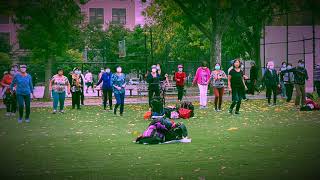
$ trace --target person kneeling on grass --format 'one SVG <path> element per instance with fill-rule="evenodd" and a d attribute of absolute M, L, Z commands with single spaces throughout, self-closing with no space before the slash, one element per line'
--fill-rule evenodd
<path fill-rule="evenodd" d="M 113 90 L 116 100 L 116 104 L 114 110 L 114 114 L 116 115 L 117 109 L 120 105 L 120 116 L 122 116 L 124 111 L 124 105 L 125 91 L 126 83 L 125 78 L 126 78 L 124 73 L 122 73 L 122 69 L 119 65 L 116 69 L 116 73 L 112 75 L 112 80 Z"/>
<path fill-rule="evenodd" d="M 230 92 L 231 90 L 232 94 L 232 102 L 229 109 L 229 113 L 232 114 L 233 112 L 233 108 L 236 106 L 235 114 L 239 114 L 240 107 L 241 103 L 242 98 L 243 99 L 245 91 L 247 88 L 244 81 L 243 72 L 240 68 L 240 65 L 241 63 L 239 59 L 236 59 L 233 63 L 233 67 L 230 71 L 228 77 L 228 87 Z"/>
<path fill-rule="evenodd" d="M 67 77 L 62 74 L 64 73 L 63 69 L 58 69 L 58 74 L 54 75 L 50 81 L 49 86 L 49 90 L 52 94 L 53 100 L 53 114 L 56 114 L 57 112 L 58 103 L 60 103 L 60 109 L 59 111 L 60 113 L 64 113 L 64 104 L 66 92 L 66 86 L 67 88 L 67 93 L 70 94 L 70 85 L 69 81 Z M 53 83 L 53 87 L 52 85 Z"/>

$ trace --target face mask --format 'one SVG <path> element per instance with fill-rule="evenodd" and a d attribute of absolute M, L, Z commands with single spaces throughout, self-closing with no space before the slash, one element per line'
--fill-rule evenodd
<path fill-rule="evenodd" d="M 304 64 L 303 63 L 299 63 L 299 65 L 300 67 L 304 67 Z"/>
<path fill-rule="evenodd" d="M 274 69 L 274 65 L 269 65 L 269 69 L 273 70 Z"/>
<path fill-rule="evenodd" d="M 120 73 L 122 72 L 122 68 L 117 68 L 117 72 Z"/>
<path fill-rule="evenodd" d="M 20 68 L 21 73 L 22 72 L 26 72 L 26 68 Z"/>
<path fill-rule="evenodd" d="M 178 68 L 178 71 L 182 72 L 183 70 L 183 68 Z"/>
<path fill-rule="evenodd" d="M 157 66 L 156 69 L 159 70 L 160 70 L 160 66 Z"/>
<path fill-rule="evenodd" d="M 286 66 L 286 64 L 284 64 L 281 66 L 285 68 Z"/>
<path fill-rule="evenodd" d="M 289 65 L 288 67 L 287 65 L 287 69 L 291 69 L 293 67 Z"/>
<path fill-rule="evenodd" d="M 10 74 L 13 75 L 14 75 L 15 72 L 14 71 L 10 71 Z"/>
<path fill-rule="evenodd" d="M 81 72 L 77 70 L 73 73 L 77 74 L 81 74 Z"/>
<path fill-rule="evenodd" d="M 103 71 L 105 70 L 101 70 L 101 73 L 105 72 Z"/>
<path fill-rule="evenodd" d="M 109 73 L 110 73 L 110 69 L 106 69 L 106 72 Z"/>
<path fill-rule="evenodd" d="M 156 72 L 158 70 L 153 68 L 152 71 L 152 72 Z"/>
<path fill-rule="evenodd" d="M 216 65 L 218 66 L 215 66 L 216 71 L 217 70 L 220 70 L 220 66 Z"/>

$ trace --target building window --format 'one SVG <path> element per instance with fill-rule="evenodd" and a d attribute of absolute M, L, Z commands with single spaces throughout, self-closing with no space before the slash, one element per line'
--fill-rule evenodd
<path fill-rule="evenodd" d="M 126 9 L 115 8 L 113 9 L 112 10 L 112 23 L 117 24 L 125 25 L 126 23 Z"/>
<path fill-rule="evenodd" d="M 95 24 L 104 24 L 104 9 L 102 8 L 90 8 L 89 11 L 89 22 Z"/>
<path fill-rule="evenodd" d="M 0 15 L 0 24 L 9 24 L 9 16 L 5 15 Z"/>

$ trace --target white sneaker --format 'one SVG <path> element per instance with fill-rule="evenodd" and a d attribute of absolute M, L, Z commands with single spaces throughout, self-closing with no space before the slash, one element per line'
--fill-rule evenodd
<path fill-rule="evenodd" d="M 12 114 L 10 112 L 6 112 L 5 116 L 10 116 Z"/>
<path fill-rule="evenodd" d="M 15 113 L 11 113 L 11 116 L 15 116 L 16 114 Z"/>
<path fill-rule="evenodd" d="M 57 110 L 53 110 L 52 114 L 56 114 L 57 112 Z"/>

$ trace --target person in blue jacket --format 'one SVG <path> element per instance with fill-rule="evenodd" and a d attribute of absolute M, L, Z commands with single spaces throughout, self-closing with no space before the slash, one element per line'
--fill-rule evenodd
<path fill-rule="evenodd" d="M 15 91 L 14 90 L 14 86 L 16 89 L 16 95 L 18 103 L 19 114 L 18 123 L 22 123 L 22 121 L 24 110 L 24 106 L 26 110 L 25 118 L 25 122 L 29 123 L 30 121 L 30 117 L 29 119 L 30 113 L 30 108 L 31 94 L 35 97 L 33 90 L 32 77 L 26 72 L 27 70 L 27 66 L 23 64 L 21 65 L 20 66 L 20 72 L 15 75 L 11 84 L 10 87 L 11 92 Z"/>
<path fill-rule="evenodd" d="M 111 68 L 107 68 L 109 67 L 105 68 L 105 72 L 103 73 L 96 86 L 99 86 L 102 82 L 103 100 L 103 104 L 104 110 L 106 110 L 107 102 L 108 99 L 109 101 L 109 109 L 112 110 L 112 94 L 113 90 L 112 83 L 112 73 L 110 69 Z"/>

